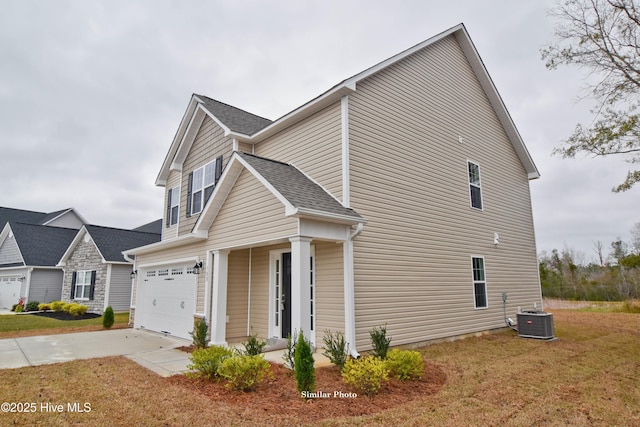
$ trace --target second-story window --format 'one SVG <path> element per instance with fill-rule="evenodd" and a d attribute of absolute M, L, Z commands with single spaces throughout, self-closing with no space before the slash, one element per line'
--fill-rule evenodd
<path fill-rule="evenodd" d="M 166 224 L 167 227 L 177 224 L 178 220 L 179 210 L 180 192 L 180 188 L 181 187 L 177 186 L 170 189 L 167 194 L 167 201 Z"/>
<path fill-rule="evenodd" d="M 192 215 L 200 212 L 213 192 L 216 183 L 220 177 L 222 169 L 222 155 L 214 161 L 208 163 L 199 168 L 195 169 L 189 176 L 187 205 L 187 216 Z"/>
<path fill-rule="evenodd" d="M 478 164 L 468 161 L 468 174 L 470 190 L 470 195 L 471 207 L 478 209 L 483 209 L 482 196 L 481 184 L 480 175 L 480 168 Z"/>

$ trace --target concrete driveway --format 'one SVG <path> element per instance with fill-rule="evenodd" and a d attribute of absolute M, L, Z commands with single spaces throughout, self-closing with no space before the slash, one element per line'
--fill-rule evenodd
<path fill-rule="evenodd" d="M 141 330 L 129 329 L 112 330 L 29 337 L 5 339 L 0 339 L 0 369 L 15 368 L 72 361 L 78 359 L 85 359 L 110 356 L 123 355 L 162 376 L 169 376 L 186 371 L 189 355 L 174 348 L 190 344 L 188 340 L 179 339 Z"/>

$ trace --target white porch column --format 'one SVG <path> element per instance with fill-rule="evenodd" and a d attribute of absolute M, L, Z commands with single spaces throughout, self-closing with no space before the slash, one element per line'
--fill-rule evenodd
<path fill-rule="evenodd" d="M 213 263 L 212 298 L 211 344 L 218 345 L 227 346 L 226 337 L 226 316 L 227 294 L 228 264 L 228 250 L 217 250 L 213 252 Z"/>
<path fill-rule="evenodd" d="M 356 337 L 355 326 L 355 302 L 353 252 L 353 240 L 350 238 L 343 242 L 343 262 L 344 284 L 344 305 L 345 327 L 345 339 L 349 347 L 349 351 L 353 357 L 357 356 L 356 344 L 355 335 Z"/>
<path fill-rule="evenodd" d="M 292 334 L 303 331 L 305 337 L 310 338 L 311 325 L 310 314 L 310 282 L 311 266 L 310 262 L 311 252 L 311 248 L 310 243 L 313 239 L 307 237 L 297 236 L 289 239 L 291 243 L 291 294 L 289 303 L 291 308 L 291 324 Z"/>

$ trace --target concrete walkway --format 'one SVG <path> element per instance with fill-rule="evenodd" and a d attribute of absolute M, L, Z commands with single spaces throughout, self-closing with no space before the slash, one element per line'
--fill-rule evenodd
<path fill-rule="evenodd" d="M 15 368 L 72 361 L 78 359 L 86 359 L 111 356 L 123 355 L 160 375 L 165 377 L 184 372 L 189 361 L 189 354 L 175 348 L 191 344 L 189 341 L 141 330 L 129 329 L 62 334 L 6 339 L 0 339 L 0 369 Z"/>

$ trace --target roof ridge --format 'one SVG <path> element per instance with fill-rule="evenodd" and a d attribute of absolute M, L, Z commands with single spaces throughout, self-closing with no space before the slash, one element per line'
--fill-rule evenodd
<path fill-rule="evenodd" d="M 156 236 L 161 235 L 161 233 L 157 233 L 142 231 L 130 229 L 127 229 L 115 227 L 104 226 L 92 224 L 85 224 L 85 229 L 87 227 L 86 226 L 95 227 L 107 230 L 113 230 L 122 231 L 139 234 L 150 235 Z"/>
<path fill-rule="evenodd" d="M 273 122 L 273 120 L 256 114 L 230 104 L 221 101 L 210 97 L 205 95 L 194 93 L 193 95 L 197 96 L 198 97 L 205 98 L 211 101 L 216 102 L 223 105 L 243 112 L 247 114 L 249 114 L 257 118 L 258 118 L 272 122 Z"/>

